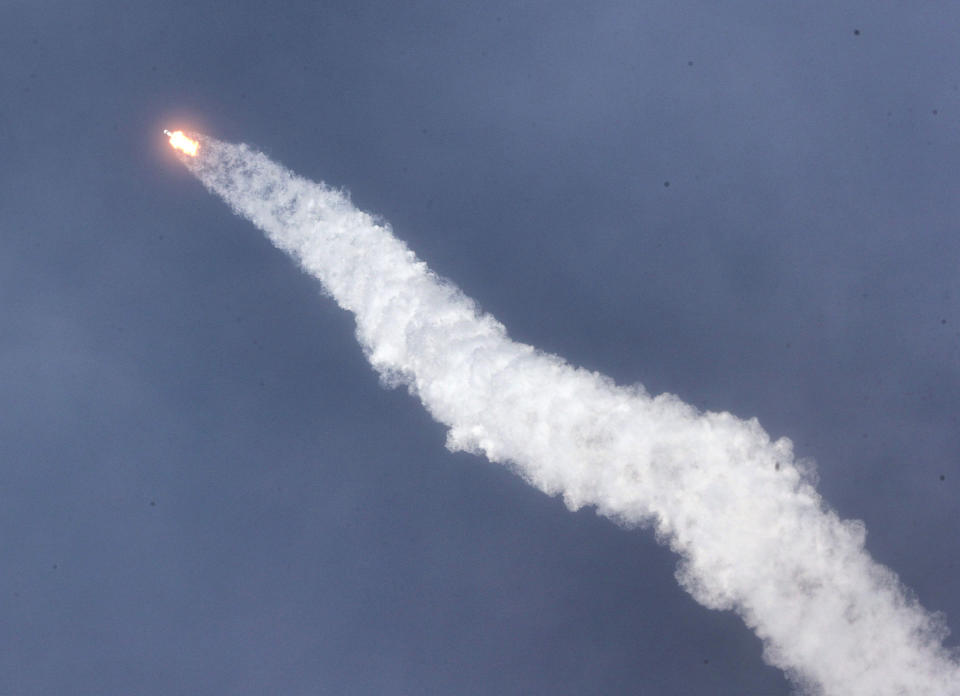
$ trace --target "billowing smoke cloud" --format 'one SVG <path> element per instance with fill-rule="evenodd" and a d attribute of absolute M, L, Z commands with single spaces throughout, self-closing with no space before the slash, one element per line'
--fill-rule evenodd
<path fill-rule="evenodd" d="M 651 397 L 639 386 L 625 387 L 509 338 L 504 327 L 451 284 L 435 275 L 379 220 L 355 208 L 345 194 L 297 176 L 250 148 L 202 138 L 200 157 L 183 159 L 199 178 L 321 282 L 334 301 L 356 315 L 357 336 L 369 360 L 388 385 L 405 385 L 438 421 L 449 427 L 448 448 L 478 453 L 505 464 L 543 492 L 561 497 L 572 510 L 588 504 L 620 524 L 648 526 L 681 557 L 676 579 L 698 601 L 709 608 L 735 610 L 763 641 L 765 660 L 785 671 L 803 693 L 845 696 L 960 695 L 960 663 L 941 644 L 948 631 L 942 617 L 924 611 L 890 570 L 874 562 L 864 549 L 865 527 L 860 521 L 840 520 L 815 491 L 808 471 L 794 459 L 789 439 L 772 441 L 756 420 L 741 420 L 727 413 L 700 412 L 669 393 Z"/>

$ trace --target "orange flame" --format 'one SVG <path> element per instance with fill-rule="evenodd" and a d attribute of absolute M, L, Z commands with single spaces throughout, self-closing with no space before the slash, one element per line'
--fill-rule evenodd
<path fill-rule="evenodd" d="M 190 156 L 196 156 L 199 148 L 199 142 L 188 137 L 181 131 L 176 131 L 169 134 L 169 141 L 172 147 Z"/>

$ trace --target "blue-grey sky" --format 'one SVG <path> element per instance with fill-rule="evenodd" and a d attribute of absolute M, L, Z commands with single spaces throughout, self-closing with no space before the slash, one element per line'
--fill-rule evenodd
<path fill-rule="evenodd" d="M 674 556 L 643 530 L 625 531 L 587 510 L 572 513 L 495 464 L 443 449 L 445 433 L 404 390 L 383 390 L 355 341 L 353 323 L 293 264 L 186 173 L 169 151 L 159 129 L 176 125 L 255 145 L 302 175 L 348 188 L 358 206 L 384 216 L 417 254 L 506 324 L 512 336 L 625 383 L 675 393 L 696 406 L 752 417 L 819 465 L 820 491 L 842 516 L 865 520 L 868 550 L 960 631 L 958 505 L 960 478 L 959 220 L 960 61 L 955 42 L 960 12 L 952 3 L 822 2 L 783 7 L 757 2 L 533 3 L 67 2 L 10 0 L 0 14 L 0 529 L 0 693 L 459 694 L 788 694 L 789 682 L 761 660 L 761 643 L 734 614 L 704 610 L 676 585 Z"/>

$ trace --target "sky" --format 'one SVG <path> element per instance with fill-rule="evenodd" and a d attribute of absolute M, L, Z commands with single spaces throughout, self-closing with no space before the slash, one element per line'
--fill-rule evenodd
<path fill-rule="evenodd" d="M 647 531 L 622 529 L 587 509 L 572 513 L 501 466 L 444 448 L 446 433 L 404 389 L 384 389 L 356 343 L 354 323 L 256 229 L 204 190 L 171 154 L 160 129 L 181 126 L 257 147 L 303 176 L 348 189 L 356 206 L 383 216 L 418 255 L 506 325 L 512 337 L 653 393 L 668 391 L 698 407 L 752 417 L 817 465 L 820 493 L 842 517 L 864 520 L 870 552 L 958 631 L 960 436 L 958 220 L 960 67 L 954 41 L 960 11 L 950 3 L 839 2 L 780 7 L 757 2 L 515 3 L 75 3 L 11 0 L 0 24 L 0 529 L 0 693 L 462 694 L 790 694 L 791 683 L 761 659 L 762 645 L 735 614 L 700 607 L 675 581 L 676 557 Z"/>

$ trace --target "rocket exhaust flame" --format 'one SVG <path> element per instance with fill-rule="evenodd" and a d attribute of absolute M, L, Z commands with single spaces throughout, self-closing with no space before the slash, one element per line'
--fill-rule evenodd
<path fill-rule="evenodd" d="M 197 156 L 199 148 L 199 142 L 188 137 L 180 130 L 173 132 L 164 129 L 164 134 L 168 136 L 171 146 L 175 149 L 180 151 L 189 156 L 193 157 Z"/>
<path fill-rule="evenodd" d="M 300 177 L 246 146 L 204 138 L 201 155 L 184 158 L 185 165 L 239 214 L 247 218 L 318 280 L 341 307 L 355 314 L 358 340 L 387 385 L 406 385 L 436 420 L 449 427 L 447 447 L 477 453 L 507 465 L 542 492 L 561 496 L 571 510 L 590 504 L 600 513 L 624 525 L 653 527 L 659 539 L 681 557 L 676 579 L 700 603 L 710 608 L 735 610 L 764 643 L 764 659 L 786 672 L 802 692 L 819 696 L 960 696 L 960 662 L 941 644 L 948 632 L 943 617 L 924 610 L 892 571 L 874 561 L 864 548 L 865 526 L 859 521 L 841 520 L 814 489 L 809 469 L 795 460 L 789 439 L 772 440 L 755 419 L 743 421 L 728 413 L 701 412 L 667 393 L 652 397 L 640 386 L 626 387 L 509 338 L 504 327 L 448 282 L 436 276 L 394 235 L 388 225 L 355 208 L 344 194 Z"/>

